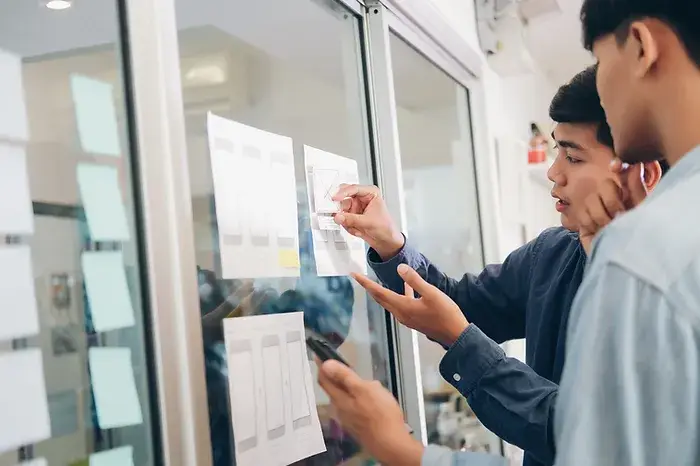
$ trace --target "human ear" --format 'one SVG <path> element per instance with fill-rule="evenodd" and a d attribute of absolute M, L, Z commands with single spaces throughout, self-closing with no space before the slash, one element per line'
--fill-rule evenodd
<path fill-rule="evenodd" d="M 658 61 L 659 53 L 659 46 L 658 41 L 647 23 L 643 21 L 635 21 L 630 25 L 629 32 L 625 45 L 626 50 L 631 56 L 629 57 L 633 63 L 634 75 L 639 78 L 646 76 Z"/>
<path fill-rule="evenodd" d="M 661 179 L 662 171 L 660 163 L 657 160 L 652 162 L 647 162 L 643 164 L 643 181 L 646 187 L 649 192 L 653 190 Z"/>

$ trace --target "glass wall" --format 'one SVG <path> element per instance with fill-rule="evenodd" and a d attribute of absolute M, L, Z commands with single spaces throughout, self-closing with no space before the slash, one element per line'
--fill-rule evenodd
<path fill-rule="evenodd" d="M 397 113 L 408 235 L 412 244 L 451 277 L 460 277 L 466 273 L 480 272 L 484 265 L 470 124 L 468 91 L 396 35 L 390 35 L 390 44 L 393 63 Z M 492 438 L 480 425 L 457 392 L 441 377 L 438 368 L 445 351 L 438 345 L 419 334 L 419 347 L 429 442 L 443 444 L 456 448 L 486 451 Z"/>
<path fill-rule="evenodd" d="M 384 312 L 347 276 L 320 277 L 317 271 L 318 259 L 314 252 L 327 247 L 317 228 L 311 231 L 312 211 L 309 207 L 304 159 L 305 144 L 356 161 L 361 183 L 373 183 L 362 54 L 360 18 L 341 5 L 328 0 L 270 0 L 244 1 L 182 0 L 177 2 L 180 57 L 192 196 L 197 261 L 201 298 L 212 447 L 215 466 L 232 464 L 233 449 L 228 394 L 228 377 L 245 377 L 241 374 L 227 373 L 225 349 L 220 329 L 223 317 L 282 313 L 303 310 L 305 326 L 329 340 L 363 377 L 388 383 L 388 353 Z M 214 183 L 247 185 L 240 172 L 213 173 L 207 131 L 208 113 L 261 130 L 293 139 L 301 273 L 299 278 L 245 276 L 227 280 L 218 238 L 225 227 L 217 223 L 217 204 L 214 197 Z M 317 385 L 315 391 L 327 452 L 299 463 L 313 465 L 361 464 L 362 451 L 331 419 L 328 398 Z M 256 202 L 253 193 L 241 194 L 242 202 Z M 280 206 L 285 199 L 272 199 Z M 364 263 L 364 245 L 359 254 Z M 224 241 L 236 241 L 224 235 Z"/>
<path fill-rule="evenodd" d="M 116 1 L 108 0 L 77 2 L 66 11 L 51 10 L 41 1 L 7 0 L 0 3 L 0 243 L 0 319 L 0 418 L 0 465 L 12 465 L 24 460 L 44 458 L 50 465 L 126 464 L 157 465 L 154 434 L 158 423 L 152 422 L 145 331 L 145 314 L 132 177 L 133 155 L 130 150 Z"/>

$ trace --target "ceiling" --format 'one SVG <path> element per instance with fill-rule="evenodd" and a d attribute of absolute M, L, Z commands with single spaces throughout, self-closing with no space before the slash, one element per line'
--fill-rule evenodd
<path fill-rule="evenodd" d="M 542 15 L 531 20 L 526 30 L 526 43 L 531 55 L 535 61 L 552 81 L 552 85 L 559 86 L 567 82 L 576 74 L 594 62 L 590 53 L 583 48 L 581 38 L 581 28 L 579 17 L 582 0 L 559 0 L 561 12 Z"/>

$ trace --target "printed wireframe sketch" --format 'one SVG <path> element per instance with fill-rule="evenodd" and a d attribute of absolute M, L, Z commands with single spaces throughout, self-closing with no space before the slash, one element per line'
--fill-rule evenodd
<path fill-rule="evenodd" d="M 332 215 L 338 212 L 339 204 L 332 199 L 341 184 L 357 184 L 359 180 L 357 161 L 304 145 L 308 200 L 309 205 L 313 207 L 310 218 L 317 272 L 319 276 L 343 276 L 353 272 L 366 274 L 365 245 L 361 239 L 354 237 L 335 223 Z"/>
<path fill-rule="evenodd" d="M 234 434 L 237 450 L 244 452 L 257 446 L 258 442 L 257 435 L 256 388 L 252 346 L 250 340 L 231 341 L 228 364 L 229 372 L 236 375 L 231 384 L 231 398 Z"/>

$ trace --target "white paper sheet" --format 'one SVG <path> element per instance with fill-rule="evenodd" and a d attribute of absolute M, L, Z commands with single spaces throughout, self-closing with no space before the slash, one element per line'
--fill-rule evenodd
<path fill-rule="evenodd" d="M 344 276 L 352 272 L 367 274 L 364 242 L 360 239 L 348 234 L 344 229 L 333 227 L 328 214 L 332 212 L 337 212 L 338 206 L 331 198 L 337 191 L 340 184 L 355 184 L 359 182 L 358 166 L 356 161 L 308 146 L 304 146 L 308 201 L 313 208 L 310 216 L 317 273 L 320 276 Z"/>
<path fill-rule="evenodd" d="M 84 164 L 79 164 L 77 168 L 77 176 L 83 205 L 92 241 L 128 241 L 130 236 L 124 204 L 121 193 L 118 173 L 116 168 L 104 165 Z"/>
<path fill-rule="evenodd" d="M 26 107 L 24 97 L 24 93 L 22 73 L 22 63 L 20 57 L 0 49 L 0 101 L 2 105 L 0 108 L 0 140 L 6 139 L 22 141 L 27 141 L 29 137 Z"/>
<path fill-rule="evenodd" d="M 45 458 L 39 458 L 26 462 L 19 463 L 15 466 L 47 466 L 48 464 Z"/>
<path fill-rule="evenodd" d="M 134 466 L 133 457 L 133 446 L 125 446 L 92 454 L 89 458 L 89 466 Z"/>
<path fill-rule="evenodd" d="M 240 278 L 295 277 L 300 275 L 299 243 L 296 186 L 292 139 L 242 124 L 208 113 L 208 133 L 216 206 L 223 277 L 227 279 Z"/>
<path fill-rule="evenodd" d="M 93 393 L 100 429 L 108 429 L 140 424 L 143 422 L 141 407 L 136 388 L 132 364 L 130 348 L 100 347 L 89 348 L 89 363 Z"/>
<path fill-rule="evenodd" d="M 39 332 L 39 323 L 30 250 L 29 246 L 9 246 L 0 248 L 0 304 L 0 340 L 9 340 L 31 336 Z"/>
<path fill-rule="evenodd" d="M 35 443 L 51 437 L 49 414 L 41 350 L 37 349 L 0 353 L 0 412 L 0 453 L 15 449 L 21 446 Z"/>
<path fill-rule="evenodd" d="M 120 148 L 119 133 L 112 84 L 79 75 L 71 75 L 71 89 L 75 110 L 78 133 L 83 151 L 94 154 L 120 156 Z"/>
<path fill-rule="evenodd" d="M 21 147 L 0 143 L 0 200 L 0 234 L 28 235 L 33 233 L 33 216 L 26 162 L 25 150 Z"/>
<path fill-rule="evenodd" d="M 236 462 L 237 466 L 284 465 L 293 463 L 326 450 L 317 411 L 309 361 L 305 349 L 305 333 L 303 325 L 303 312 L 225 319 L 224 330 L 228 362 L 231 410 L 233 414 L 232 422 L 236 444 Z"/>
<path fill-rule="evenodd" d="M 82 264 L 85 283 L 89 303 L 93 326 L 97 332 L 104 332 L 121 328 L 135 326 L 134 312 L 127 282 L 122 252 L 101 252 L 89 251 L 82 254 Z"/>

